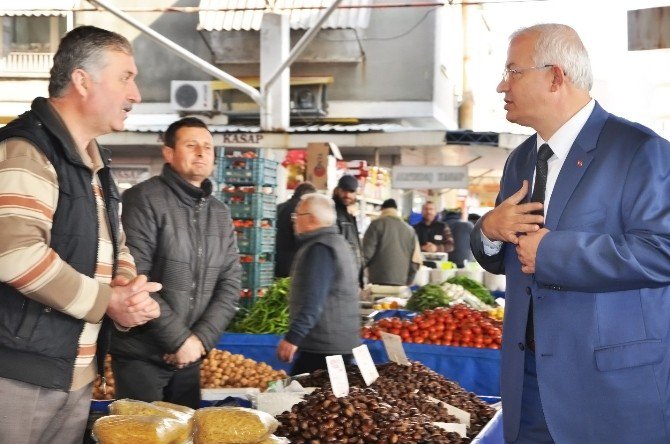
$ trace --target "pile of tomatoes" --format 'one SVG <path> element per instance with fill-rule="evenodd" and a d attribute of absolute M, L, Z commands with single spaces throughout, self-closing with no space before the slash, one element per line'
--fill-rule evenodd
<path fill-rule="evenodd" d="M 401 336 L 402 342 L 481 348 L 499 349 L 501 344 L 502 322 L 491 318 L 487 313 L 472 309 L 464 305 L 460 304 L 449 308 L 440 307 L 432 310 L 427 310 L 416 316 L 410 321 L 397 318 L 385 318 L 375 322 L 372 326 L 367 326 L 362 328 L 361 334 L 364 339 L 381 339 L 381 331 Z"/>

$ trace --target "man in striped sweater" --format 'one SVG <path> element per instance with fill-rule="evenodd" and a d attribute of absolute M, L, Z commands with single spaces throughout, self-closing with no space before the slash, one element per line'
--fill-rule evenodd
<path fill-rule="evenodd" d="M 92 386 L 96 373 L 96 351 L 99 363 L 105 352 L 106 327 L 112 320 L 118 329 L 128 329 L 160 316 L 160 307 L 149 295 L 161 288 L 160 284 L 148 282 L 145 276 L 137 276 L 133 259 L 126 247 L 118 216 L 119 196 L 108 166 L 108 154 L 95 142 L 95 137 L 123 128 L 124 121 L 133 104 L 141 100 L 134 78 L 137 72 L 129 42 L 120 35 L 90 26 L 75 28 L 64 37 L 55 56 L 49 84 L 49 98 L 35 98 L 30 110 L 0 130 L 0 443 L 81 443 L 87 420 Z"/>

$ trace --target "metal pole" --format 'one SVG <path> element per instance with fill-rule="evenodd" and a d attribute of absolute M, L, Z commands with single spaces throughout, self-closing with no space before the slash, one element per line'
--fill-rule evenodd
<path fill-rule="evenodd" d="M 105 9 L 127 23 L 143 32 L 157 42 L 173 52 L 186 61 L 211 75 L 232 85 L 239 90 L 251 97 L 263 109 L 263 100 L 259 91 L 202 59 L 138 21 L 134 19 L 124 12 L 111 5 L 105 0 L 88 0 L 88 1 Z"/>
<path fill-rule="evenodd" d="M 301 38 L 291 50 L 287 58 L 277 70 L 262 87 L 262 91 L 267 91 L 270 87 L 279 77 L 283 71 L 285 69 L 293 63 L 304 49 L 315 37 L 326 21 L 342 1 L 343 0 L 334 0 L 332 4 L 327 9 L 319 18 L 315 25 L 308 30 Z"/>

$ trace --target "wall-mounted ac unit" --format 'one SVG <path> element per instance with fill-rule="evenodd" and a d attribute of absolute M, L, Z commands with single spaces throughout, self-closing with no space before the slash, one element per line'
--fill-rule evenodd
<path fill-rule="evenodd" d="M 211 82 L 209 81 L 191 81 L 171 80 L 171 91 L 170 100 L 171 106 L 174 110 L 187 111 L 211 111 L 214 107 L 214 99 Z"/>
<path fill-rule="evenodd" d="M 322 117 L 327 115 L 326 84 L 309 84 L 307 85 L 291 85 L 290 90 L 290 111 L 291 117 Z"/>

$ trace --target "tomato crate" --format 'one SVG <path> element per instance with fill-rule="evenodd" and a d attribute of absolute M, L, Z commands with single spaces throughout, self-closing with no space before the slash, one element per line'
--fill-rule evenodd
<path fill-rule="evenodd" d="M 236 227 L 235 230 L 237 234 L 237 243 L 240 253 L 252 254 L 265 253 L 270 253 L 274 252 L 275 240 L 275 229 L 271 227 L 260 228 L 262 227 Z"/>
<path fill-rule="evenodd" d="M 232 217 L 238 219 L 274 219 L 276 216 L 276 196 L 272 194 L 260 193 L 225 193 L 220 194 L 222 199 L 230 208 Z"/>
<path fill-rule="evenodd" d="M 277 172 L 278 162 L 267 159 L 257 158 L 231 157 L 218 158 L 217 171 L 217 178 L 228 184 L 247 184 L 259 186 L 277 186 Z"/>
<path fill-rule="evenodd" d="M 274 263 L 270 261 L 271 262 L 242 262 L 242 277 L 241 284 L 242 288 L 253 288 L 266 287 L 272 284 L 274 277 Z"/>

